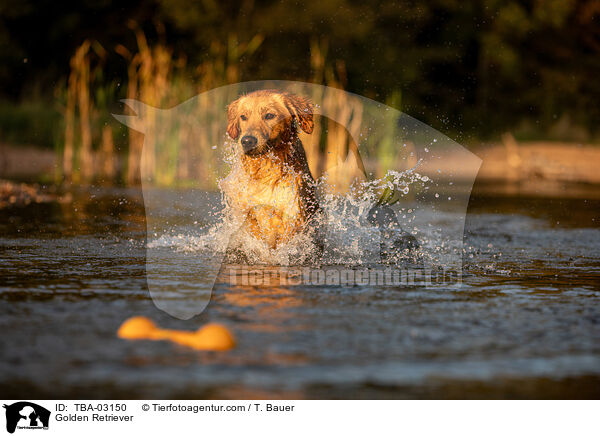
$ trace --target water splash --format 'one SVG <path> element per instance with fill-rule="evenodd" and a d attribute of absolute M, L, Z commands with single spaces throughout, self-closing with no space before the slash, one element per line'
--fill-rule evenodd
<path fill-rule="evenodd" d="M 389 230 L 387 236 L 400 238 L 408 234 L 419 237 L 417 228 L 414 224 L 418 207 L 410 197 L 415 193 L 426 191 L 432 182 L 430 178 L 417 172 L 418 165 L 405 171 L 388 171 L 382 178 L 366 181 L 355 180 L 346 192 L 339 192 L 328 182 L 328 172 L 315 181 L 319 201 L 324 213 L 311 224 L 323 230 L 324 251 L 321 264 L 351 266 L 381 263 L 381 230 L 368 220 L 368 214 L 380 201 L 384 192 L 393 192 L 394 214 L 401 226 Z M 168 248 L 181 252 L 201 254 L 225 254 L 232 236 L 242 225 L 245 218 L 245 211 L 239 209 L 230 199 L 229 192 L 239 190 L 239 180 L 244 180 L 245 175 L 235 148 L 230 146 L 223 159 L 232 167 L 228 176 L 218 181 L 221 192 L 220 200 L 209 213 L 215 219 L 213 224 L 176 233 L 168 232 L 150 241 L 147 248 Z M 262 241 L 247 233 L 241 233 L 244 249 L 250 264 L 293 265 L 306 263 L 316 250 L 311 237 L 305 233 L 297 233 L 287 242 L 272 248 Z M 401 260 L 408 257 L 408 253 L 400 251 L 394 260 Z M 236 181 L 236 185 L 232 187 L 232 181 Z M 412 259 L 416 253 L 411 253 Z"/>

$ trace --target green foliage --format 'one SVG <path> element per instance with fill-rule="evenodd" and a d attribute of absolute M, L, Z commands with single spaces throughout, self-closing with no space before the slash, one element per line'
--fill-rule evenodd
<path fill-rule="evenodd" d="M 6 101 L 0 101 L 0 142 L 19 144 L 27 144 L 41 146 L 47 148 L 52 148 L 62 135 L 63 132 L 62 117 L 52 104 L 36 100 L 32 102 L 24 102 L 17 104 Z"/>
<path fill-rule="evenodd" d="M 213 69 L 226 69 L 228 64 L 211 60 L 233 55 L 241 80 L 279 79 L 308 80 L 317 78 L 311 68 L 311 41 L 322 41 L 327 47 L 327 63 L 334 66 L 343 63 L 347 76 L 346 89 L 385 102 L 397 91 L 402 95 L 402 110 L 461 141 L 492 136 L 527 125 L 542 137 L 565 116 L 571 121 L 573 137 L 591 139 L 599 134 L 600 100 L 600 11 L 595 0 L 429 0 L 425 2 L 381 0 L 362 2 L 351 0 L 332 0 L 316 2 L 257 0 L 230 1 L 142 0 L 135 2 L 118 2 L 90 0 L 67 1 L 68 14 L 48 0 L 6 0 L 0 7 L 0 96 L 17 101 L 35 94 L 51 94 L 57 83 L 64 82 L 68 73 L 68 59 L 84 39 L 98 40 L 107 51 L 103 70 L 105 83 L 126 83 L 128 65 L 113 49 L 118 43 L 133 52 L 137 44 L 128 24 L 132 20 L 140 24 L 152 44 L 159 41 L 172 48 L 175 56 L 185 58 L 190 83 L 198 77 L 195 65 L 211 65 Z M 237 41 L 248 44 L 243 51 L 236 52 Z M 107 102 L 114 94 L 99 97 Z"/>

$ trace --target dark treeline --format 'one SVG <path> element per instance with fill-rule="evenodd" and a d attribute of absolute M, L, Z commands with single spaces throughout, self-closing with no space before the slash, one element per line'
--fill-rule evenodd
<path fill-rule="evenodd" d="M 264 37 L 258 49 L 237 61 L 242 80 L 278 79 L 317 80 L 311 60 L 311 46 L 318 45 L 335 78 L 349 90 L 384 102 L 394 95 L 394 103 L 404 111 L 459 139 L 486 138 L 508 129 L 542 135 L 550 129 L 562 129 L 563 136 L 581 140 L 594 139 L 598 132 L 597 122 L 600 118 L 600 0 L 539 0 L 517 1 L 485 0 L 379 1 L 324 0 L 315 2 L 252 0 L 237 2 L 209 0 L 196 1 L 176 0 L 69 0 L 60 2 L 47 0 L 0 0 L 0 99 L 17 103 L 27 99 L 51 99 L 55 88 L 66 81 L 69 71 L 69 60 L 78 46 L 86 39 L 96 40 L 106 53 L 102 72 L 106 80 L 127 81 L 127 64 L 114 48 L 118 45 L 135 50 L 134 22 L 143 29 L 150 42 L 163 42 L 192 69 L 210 57 L 216 43 L 225 46 L 247 42 L 258 35 Z"/>

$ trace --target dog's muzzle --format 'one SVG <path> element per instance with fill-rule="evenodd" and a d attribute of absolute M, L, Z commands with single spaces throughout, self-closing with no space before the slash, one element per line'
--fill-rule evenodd
<path fill-rule="evenodd" d="M 249 154 L 254 154 L 252 153 L 256 150 L 258 143 L 257 137 L 249 135 L 246 135 L 241 138 L 241 143 L 244 153 Z"/>

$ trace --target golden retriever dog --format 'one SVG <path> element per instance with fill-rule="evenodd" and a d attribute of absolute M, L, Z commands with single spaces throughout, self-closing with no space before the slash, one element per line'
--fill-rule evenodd
<path fill-rule="evenodd" d="M 322 212 L 315 191 L 315 182 L 310 171 L 303 146 L 298 134 L 300 129 L 309 135 L 314 129 L 313 106 L 305 97 L 275 90 L 260 90 L 242 96 L 228 105 L 228 119 L 227 132 L 237 148 L 238 170 L 233 172 L 225 179 L 224 190 L 228 205 L 244 217 L 244 222 L 240 231 L 251 235 L 271 249 L 275 249 L 289 242 L 295 235 L 305 232 L 315 244 L 319 258 L 322 251 L 320 232 L 318 218 Z M 230 242 L 227 255 L 241 261 L 249 261 L 237 232 Z"/>

